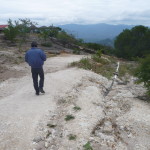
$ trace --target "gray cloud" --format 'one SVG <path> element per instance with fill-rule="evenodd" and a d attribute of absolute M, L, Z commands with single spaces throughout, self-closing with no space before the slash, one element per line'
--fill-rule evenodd
<path fill-rule="evenodd" d="M 150 24 L 149 17 L 150 11 L 149 7 L 150 5 L 150 1 L 148 0 L 135 0 L 91 0 L 78 0 L 74 1 L 70 0 L 34 0 L 31 1 L 27 0 L 6 0 L 4 1 L 0 0 L 0 24 L 5 23 L 6 23 L 9 18 L 13 19 L 24 18 L 29 18 L 33 20 L 33 21 L 37 21 L 40 25 L 61 24 L 73 23 L 84 24 L 106 23 L 119 24 L 141 24 L 146 25 Z"/>

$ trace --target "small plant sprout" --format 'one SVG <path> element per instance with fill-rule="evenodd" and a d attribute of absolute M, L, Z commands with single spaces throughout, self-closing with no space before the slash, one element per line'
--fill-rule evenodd
<path fill-rule="evenodd" d="M 93 150 L 93 149 L 90 144 L 90 142 L 88 142 L 83 146 L 84 150 Z"/>
<path fill-rule="evenodd" d="M 72 134 L 70 134 L 69 136 L 68 134 L 69 140 L 76 140 L 77 136 Z"/>
<path fill-rule="evenodd" d="M 75 119 L 76 118 L 72 115 L 66 115 L 65 120 L 68 121 Z"/>
<path fill-rule="evenodd" d="M 78 106 L 76 106 L 72 108 L 76 111 L 78 111 L 82 109 Z"/>

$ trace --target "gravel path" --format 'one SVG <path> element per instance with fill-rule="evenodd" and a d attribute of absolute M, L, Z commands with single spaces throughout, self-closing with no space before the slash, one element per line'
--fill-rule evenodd
<path fill-rule="evenodd" d="M 36 125 L 42 116 L 45 115 L 48 110 L 54 111 L 56 108 L 56 103 L 54 97 L 65 92 L 77 82 L 74 79 L 76 75 L 72 71 L 72 69 L 64 71 L 58 71 L 66 68 L 69 62 L 80 60 L 79 59 L 84 56 L 66 56 L 62 57 L 57 57 L 48 59 L 45 64 L 45 69 L 47 73 L 45 76 L 45 88 L 46 94 L 41 96 L 37 97 L 34 92 L 32 83 L 31 74 L 19 79 L 10 79 L 5 81 L 0 84 L 0 141 L 0 150 L 27 150 L 30 148 L 30 144 L 33 138 Z M 28 66 L 25 64 L 19 68 L 20 70 Z M 66 73 L 70 73 L 73 75 L 71 76 Z M 49 72 L 54 72 L 52 73 L 48 73 Z M 69 82 L 68 84 L 67 86 L 67 82 Z"/>

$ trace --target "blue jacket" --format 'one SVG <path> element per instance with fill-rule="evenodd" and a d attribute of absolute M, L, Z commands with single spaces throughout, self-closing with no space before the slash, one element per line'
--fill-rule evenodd
<path fill-rule="evenodd" d="M 36 48 L 32 48 L 26 52 L 25 56 L 25 60 L 29 65 L 30 66 L 33 68 L 42 68 L 42 67 L 44 63 L 45 60 L 46 62 L 46 56 L 44 52 L 42 50 L 35 47 Z"/>

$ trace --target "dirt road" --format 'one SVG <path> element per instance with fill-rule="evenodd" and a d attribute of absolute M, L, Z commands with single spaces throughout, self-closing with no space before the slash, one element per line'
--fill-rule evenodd
<path fill-rule="evenodd" d="M 33 89 L 30 70 L 26 64 L 24 64 L 17 69 L 23 70 L 25 68 L 28 72 L 26 76 L 18 79 L 10 79 L 0 84 L 0 150 L 60 150 L 81 150 L 91 146 L 95 150 L 149 150 L 150 148 L 149 142 L 150 136 L 150 105 L 137 99 L 138 94 L 143 94 L 144 88 L 140 85 L 136 85 L 131 81 L 126 85 L 120 85 L 116 82 L 111 92 L 104 98 L 104 94 L 107 88 L 111 85 L 111 81 L 109 81 L 105 78 L 92 72 L 75 68 L 67 68 L 69 62 L 80 60 L 82 56 L 67 55 L 58 57 L 50 58 L 45 62 L 45 86 L 44 88 L 46 92 L 44 95 L 36 96 Z M 69 114 L 73 119 L 66 121 L 65 119 Z"/>
<path fill-rule="evenodd" d="M 11 150 L 15 149 L 20 150 L 26 150 L 30 148 L 29 144 L 33 137 L 35 127 L 41 117 L 46 114 L 46 111 L 51 110 L 55 110 L 56 104 L 54 97 L 60 94 L 64 93 L 71 88 L 70 86 L 76 82 L 74 78 L 77 74 L 70 73 L 74 76 L 69 76 L 69 73 L 73 70 L 66 70 L 63 72 L 62 70 L 67 67 L 68 63 L 79 60 L 81 56 L 78 57 L 71 56 L 67 57 L 58 57 L 52 58 L 46 61 L 45 66 L 45 71 L 47 72 L 45 82 L 45 87 L 46 95 L 40 95 L 39 97 L 35 96 L 32 84 L 31 74 L 29 72 L 29 75 L 19 79 L 11 79 L 4 82 L 0 84 L 0 98 L 1 96 L 0 103 L 0 149 Z M 23 68 L 19 68 L 20 70 L 25 67 L 27 67 L 27 65 L 21 67 Z M 69 80 L 71 81 L 67 86 L 67 83 Z M 53 73 L 48 73 L 49 72 L 55 72 Z M 61 70 L 60 72 L 57 70 Z"/>

